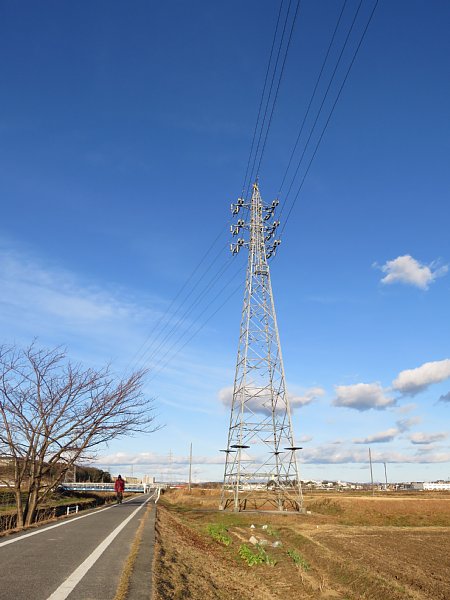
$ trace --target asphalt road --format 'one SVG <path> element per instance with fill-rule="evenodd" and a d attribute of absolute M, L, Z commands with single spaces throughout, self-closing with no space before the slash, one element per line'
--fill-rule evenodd
<path fill-rule="evenodd" d="M 22 533 L 0 538 L 0 600 L 65 600 L 113 600 L 124 563 L 128 555 L 140 521 L 144 515 L 149 496 L 141 495 L 123 503 L 85 512 L 51 525 L 45 526 Z M 151 566 L 151 556 L 147 562 Z"/>

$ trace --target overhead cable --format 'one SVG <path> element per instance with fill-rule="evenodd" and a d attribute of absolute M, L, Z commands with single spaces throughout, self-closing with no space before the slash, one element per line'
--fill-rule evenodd
<path fill-rule="evenodd" d="M 278 48 L 275 64 L 273 69 L 269 92 L 267 96 L 263 118 L 260 128 L 256 150 L 254 154 L 253 162 L 248 183 L 245 198 L 249 196 L 250 187 L 258 173 L 255 170 L 256 162 L 258 159 L 260 147 L 266 121 L 267 115 L 271 101 L 272 93 L 282 48 L 283 48 L 285 35 L 291 8 L 292 0 L 290 0 L 289 3 Z M 289 38 L 289 44 L 292 35 L 293 28 L 301 0 L 297 0 L 297 6 L 295 12 L 294 19 Z M 285 64 L 287 53 L 289 49 L 289 45 L 288 45 L 285 50 L 283 65 Z M 277 91 L 279 88 L 284 68 L 283 66 L 278 82 Z M 272 114 L 276 103 L 277 97 L 275 97 L 272 106 L 271 114 Z"/>
<path fill-rule="evenodd" d="M 344 52 L 346 48 L 355 24 L 361 7 L 364 0 L 360 0 L 356 11 L 337 60 L 326 90 L 312 126 L 308 137 L 304 146 L 303 151 L 299 160 L 286 195 L 283 205 L 280 212 L 280 216 L 282 215 L 284 207 L 291 191 L 307 150 L 310 141 L 314 132 L 317 123 L 329 93 Z"/>
<path fill-rule="evenodd" d="M 256 171 L 256 177 L 258 177 L 260 172 L 261 165 L 270 129 L 275 108 L 282 79 L 292 37 L 295 24 L 299 10 L 301 0 L 298 0 L 294 16 L 292 22 L 288 40 L 285 52 L 281 70 L 270 115 L 259 159 L 258 165 Z"/>
<path fill-rule="evenodd" d="M 263 88 L 260 101 L 255 125 L 249 154 L 243 183 L 242 188 L 242 194 L 245 194 L 246 185 L 247 181 L 247 177 L 249 173 L 249 169 L 254 147 L 257 132 L 261 114 L 261 111 L 265 95 L 270 69 L 272 61 L 273 52 L 275 45 L 284 0 L 281 0 L 275 29 L 272 42 L 270 53 L 265 76 Z"/>
<path fill-rule="evenodd" d="M 239 283 L 218 307 L 192 334 L 176 351 L 160 368 L 154 372 L 149 381 L 150 381 L 174 359 L 186 346 L 186 345 L 190 343 L 194 337 L 198 335 L 211 320 L 229 301 L 242 287 L 241 283 Z M 224 287 L 227 287 L 231 281 Z"/>
<path fill-rule="evenodd" d="M 148 349 L 143 352 L 148 343 L 153 344 L 152 337 L 157 331 L 164 319 L 170 312 L 170 311 L 178 299 L 195 276 L 198 271 L 205 261 L 209 254 L 225 231 L 222 229 L 210 245 L 188 277 L 179 289 L 164 312 L 160 316 L 138 349 L 132 357 L 125 368 L 125 372 L 129 372 L 130 369 L 136 365 L 139 355 L 148 351 Z M 207 268 L 207 272 L 211 266 Z"/>
<path fill-rule="evenodd" d="M 293 148 L 284 174 L 279 189 L 278 197 L 280 196 L 288 172 L 290 167 L 302 133 L 318 87 L 326 64 L 339 26 L 348 0 L 344 0 L 337 22 L 335 27 L 325 56 L 318 76 L 305 114 L 295 143 Z"/>
<path fill-rule="evenodd" d="M 373 17 L 378 4 L 379 0 L 376 0 L 354 53 L 343 80 L 324 126 L 316 144 L 315 148 L 296 194 L 292 202 L 280 233 L 283 234 L 293 209 L 302 189 L 312 163 L 317 153 L 319 147 L 330 121 L 336 106 L 351 70 L 368 29 Z"/>
<path fill-rule="evenodd" d="M 183 313 L 173 325 L 163 338 L 159 342 L 157 346 L 153 350 L 150 356 L 146 357 L 146 360 L 151 361 L 173 334 L 178 332 L 188 318 L 199 304 L 214 287 L 228 269 L 232 263 L 232 257 L 230 256 L 229 258 L 219 270 L 211 279 L 207 285 L 196 297 L 191 304 L 187 307 Z"/>

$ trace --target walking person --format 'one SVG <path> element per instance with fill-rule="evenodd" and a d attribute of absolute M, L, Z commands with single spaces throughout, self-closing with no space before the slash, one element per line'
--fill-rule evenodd
<path fill-rule="evenodd" d="M 120 474 L 119 474 L 117 479 L 116 480 L 114 485 L 114 489 L 116 493 L 117 503 L 120 504 L 122 503 L 124 490 L 125 490 L 125 483 L 124 478 L 123 480 Z"/>

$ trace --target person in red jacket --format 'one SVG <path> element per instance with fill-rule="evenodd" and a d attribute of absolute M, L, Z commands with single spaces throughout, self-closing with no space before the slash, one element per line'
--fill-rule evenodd
<path fill-rule="evenodd" d="M 121 504 L 123 499 L 123 495 L 125 488 L 125 482 L 122 478 L 120 474 L 119 473 L 118 477 L 115 482 L 114 489 L 116 493 L 117 501 L 118 504 Z"/>

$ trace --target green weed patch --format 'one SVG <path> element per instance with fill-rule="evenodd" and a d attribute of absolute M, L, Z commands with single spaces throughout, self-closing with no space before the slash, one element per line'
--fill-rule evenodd
<path fill-rule="evenodd" d="M 298 553 L 295 549 L 292 549 L 287 551 L 288 556 L 292 559 L 296 566 L 297 566 L 305 571 L 307 571 L 311 568 L 309 564 L 302 555 Z"/>
<path fill-rule="evenodd" d="M 223 525 L 219 524 L 210 524 L 208 527 L 208 532 L 211 537 L 216 541 L 226 546 L 230 545 L 232 541 L 231 537 L 228 535 L 227 530 Z"/>
<path fill-rule="evenodd" d="M 260 564 L 265 564 L 271 566 L 276 566 L 276 561 L 270 557 L 262 546 L 257 545 L 255 552 L 245 544 L 242 544 L 239 549 L 238 553 L 241 559 L 246 562 L 248 566 L 252 566 Z"/>

